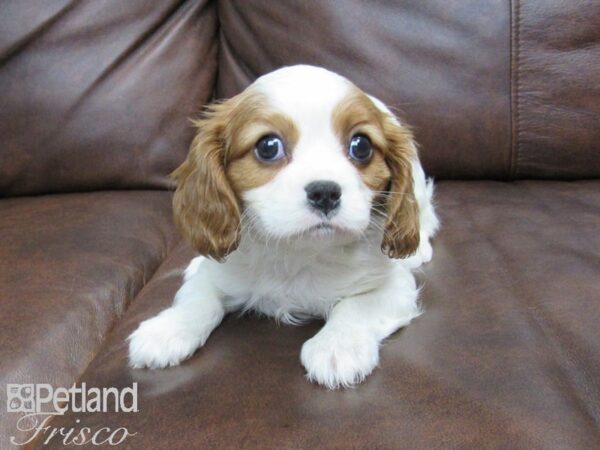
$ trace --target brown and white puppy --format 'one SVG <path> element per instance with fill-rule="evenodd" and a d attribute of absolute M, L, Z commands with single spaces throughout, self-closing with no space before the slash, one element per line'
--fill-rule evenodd
<path fill-rule="evenodd" d="M 194 354 L 229 310 L 254 310 L 290 324 L 312 317 L 327 318 L 326 326 L 303 346 L 300 357 L 310 379 L 333 389 L 362 381 L 378 363 L 378 343 L 419 314 L 416 283 L 410 270 L 432 259 L 430 240 L 439 225 L 432 204 L 433 184 L 425 178 L 410 131 L 399 123 L 383 103 L 360 90 L 348 80 L 325 69 L 304 65 L 283 68 L 261 77 L 237 97 L 210 106 L 204 118 L 196 122 L 198 132 L 186 161 L 173 173 L 178 185 L 174 198 L 175 217 L 180 229 L 202 256 L 191 261 L 173 305 L 155 317 L 143 322 L 129 338 L 131 366 L 157 368 L 175 365 Z"/>

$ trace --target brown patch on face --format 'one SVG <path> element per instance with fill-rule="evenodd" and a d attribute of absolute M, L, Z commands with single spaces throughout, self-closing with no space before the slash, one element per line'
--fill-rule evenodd
<path fill-rule="evenodd" d="M 389 186 L 386 193 L 382 194 L 385 205 L 386 220 L 384 226 L 385 231 L 382 243 L 382 251 L 394 259 L 409 256 L 417 250 L 419 243 L 419 231 L 418 208 L 414 195 L 412 173 L 412 160 L 416 158 L 416 149 L 410 130 L 399 124 L 393 116 L 379 109 L 365 93 L 355 87 L 337 107 L 332 118 L 333 127 L 345 150 L 354 135 L 359 133 L 368 136 L 372 143 L 374 152 L 370 161 L 363 163 L 352 160 L 359 171 L 364 183 L 371 189 L 377 192 L 376 197 Z"/>
<path fill-rule="evenodd" d="M 359 168 L 364 183 L 373 191 L 380 192 L 385 189 L 391 177 L 391 173 L 381 152 L 374 151 L 371 161 L 365 165 L 360 165 Z"/>
<path fill-rule="evenodd" d="M 374 151 L 370 161 L 363 163 L 350 159 L 360 173 L 364 183 L 373 191 L 383 191 L 391 178 L 391 172 L 385 160 L 386 145 L 380 111 L 366 95 L 355 87 L 348 96 L 338 105 L 333 114 L 332 122 L 334 129 L 340 140 L 345 151 L 351 139 L 355 134 L 363 134 L 369 137 L 373 145 Z"/>
<path fill-rule="evenodd" d="M 285 160 L 271 164 L 264 164 L 256 160 L 252 151 L 257 141 L 264 135 L 277 134 L 283 139 L 289 152 L 298 140 L 298 133 L 291 120 L 269 108 L 265 98 L 258 92 L 251 88 L 224 102 L 210 105 L 203 118 L 194 122 L 198 132 L 191 145 L 188 156 L 181 166 L 173 172 L 172 177 L 178 182 L 173 201 L 175 221 L 180 229 L 199 253 L 220 260 L 236 248 L 239 242 L 241 208 L 239 199 L 242 191 L 267 183 L 284 164 Z"/>
<path fill-rule="evenodd" d="M 245 191 L 262 186 L 272 180 L 279 170 L 288 163 L 292 151 L 299 139 L 299 132 L 291 119 L 281 113 L 271 110 L 265 105 L 258 114 L 239 118 L 239 125 L 234 134 L 229 148 L 226 172 L 233 188 L 239 196 Z M 259 161 L 254 154 L 254 148 L 259 139 L 269 134 L 275 134 L 283 140 L 286 157 L 280 160 L 271 163 Z"/>

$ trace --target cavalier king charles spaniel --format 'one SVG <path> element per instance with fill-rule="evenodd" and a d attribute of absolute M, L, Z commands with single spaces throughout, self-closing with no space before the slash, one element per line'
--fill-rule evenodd
<path fill-rule="evenodd" d="M 299 356 L 309 379 L 331 389 L 359 384 L 378 364 L 380 342 L 419 315 L 418 289 L 411 270 L 432 259 L 431 238 L 439 225 L 432 203 L 433 183 L 425 177 L 410 130 L 399 122 L 381 101 L 367 94 L 344 77 L 319 67 L 300 65 L 280 69 L 260 77 L 238 96 L 209 106 L 203 118 L 195 122 L 197 132 L 186 161 L 173 173 L 177 186 L 173 201 L 176 224 L 200 255 L 190 262 L 172 306 L 144 322 L 129 338 L 129 358 L 132 368 L 162 368 L 179 364 L 203 345 L 228 312 L 253 310 L 292 325 L 314 316 L 327 320 L 319 333 L 304 343 Z"/>

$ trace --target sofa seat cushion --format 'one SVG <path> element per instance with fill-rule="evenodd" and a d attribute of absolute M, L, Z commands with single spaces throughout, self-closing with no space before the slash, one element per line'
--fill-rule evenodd
<path fill-rule="evenodd" d="M 0 356 L 0 391 L 4 400 L 6 383 L 48 383 L 54 386 L 69 387 L 80 375 L 94 356 L 99 346 L 115 322 L 171 249 L 178 237 L 172 224 L 170 193 L 163 191 L 122 191 L 57 195 L 4 199 L 0 201 Z M 0 434 L 4 440 L 13 434 L 17 415 L 2 412 Z M 0 448 L 8 448 L 7 442 L 0 442 Z"/>
<path fill-rule="evenodd" d="M 435 240 L 433 261 L 419 271 L 425 314 L 385 342 L 381 350 L 381 366 L 361 385 L 354 389 L 331 392 L 307 382 L 298 358 L 301 345 L 319 329 L 319 321 L 303 327 L 277 326 L 272 320 L 254 317 L 228 317 L 202 349 L 180 367 L 157 371 L 128 369 L 124 341 L 140 322 L 169 305 L 181 281 L 181 272 L 194 254 L 184 243 L 179 245 L 136 299 L 81 378 L 90 386 L 126 387 L 138 382 L 139 413 L 68 414 L 54 419 L 54 427 L 125 427 L 135 435 L 126 442 L 132 448 L 585 448 L 597 446 L 600 399 L 597 395 L 600 376 L 600 280 L 600 181 L 582 182 L 442 182 L 438 184 L 437 202 L 443 228 Z M 61 448 L 60 440 L 54 440 L 53 448 Z"/>

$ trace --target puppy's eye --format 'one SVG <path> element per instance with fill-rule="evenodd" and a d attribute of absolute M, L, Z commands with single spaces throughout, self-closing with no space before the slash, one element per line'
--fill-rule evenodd
<path fill-rule="evenodd" d="M 373 152 L 372 145 L 370 139 L 366 135 L 362 134 L 356 134 L 351 138 L 348 148 L 348 153 L 351 158 L 359 162 L 364 163 L 368 162 L 372 156 Z"/>
<path fill-rule="evenodd" d="M 285 157 L 285 151 L 283 141 L 278 136 L 274 135 L 269 135 L 260 139 L 257 143 L 254 151 L 256 156 L 259 160 L 267 162 L 271 162 L 276 161 Z"/>

